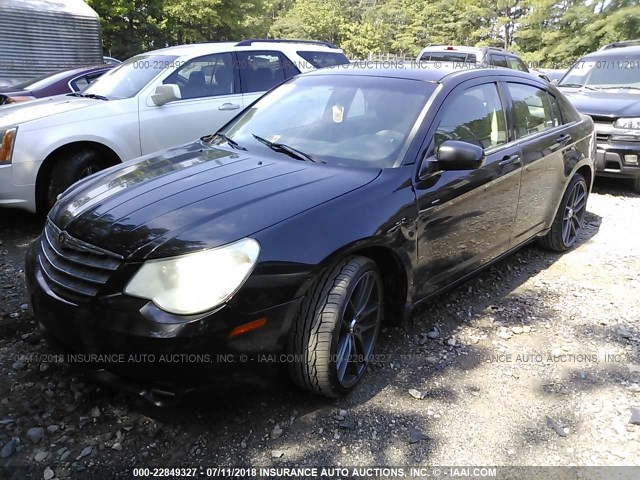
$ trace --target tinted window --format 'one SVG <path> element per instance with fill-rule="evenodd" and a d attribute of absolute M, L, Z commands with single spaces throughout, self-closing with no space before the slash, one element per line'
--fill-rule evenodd
<path fill-rule="evenodd" d="M 478 145 L 486 149 L 506 143 L 508 137 L 507 132 L 505 114 L 498 93 L 496 85 L 492 83 L 473 87 L 463 91 L 448 105 L 436 131 L 435 138 L 436 147 L 446 140 L 460 140 Z"/>
<path fill-rule="evenodd" d="M 491 60 L 491 64 L 495 66 L 509 68 L 505 55 L 499 55 L 493 54 L 490 56 Z"/>
<path fill-rule="evenodd" d="M 449 51 L 433 52 L 429 51 L 431 52 L 426 52 L 421 55 L 420 61 L 429 61 L 452 62 L 465 62 L 474 63 L 476 62 L 476 58 L 475 54 L 468 54 L 463 52 Z"/>
<path fill-rule="evenodd" d="M 520 138 L 535 134 L 555 127 L 561 124 L 561 120 L 558 115 L 553 115 L 549 97 L 546 90 L 528 85 L 512 83 L 508 83 L 508 88 L 511 95 L 514 109 L 516 132 Z"/>
<path fill-rule="evenodd" d="M 290 74 L 291 65 L 286 65 L 280 52 L 262 51 L 247 51 L 243 52 L 238 52 L 241 80 L 244 93 L 261 92 L 268 90 L 284 81 Z M 288 66 L 287 71 L 285 71 L 285 66 Z"/>
<path fill-rule="evenodd" d="M 309 51 L 297 51 L 297 54 L 316 68 L 321 68 L 339 65 L 346 65 L 350 63 L 347 57 L 343 53 L 335 52 Z"/>
<path fill-rule="evenodd" d="M 229 53 L 222 53 L 200 57 L 191 60 L 187 62 L 163 81 L 164 84 L 177 84 L 180 89 L 182 99 L 187 99 L 234 94 L 234 79 L 232 55 Z"/>

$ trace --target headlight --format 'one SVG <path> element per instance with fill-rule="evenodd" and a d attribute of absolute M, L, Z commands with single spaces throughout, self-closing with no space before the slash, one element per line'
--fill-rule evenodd
<path fill-rule="evenodd" d="M 614 122 L 614 127 L 624 129 L 640 129 L 640 117 L 636 117 L 634 118 L 620 118 Z"/>
<path fill-rule="evenodd" d="M 17 131 L 17 127 L 10 127 L 12 128 L 0 129 L 0 164 L 6 164 L 11 163 L 14 145 Z"/>
<path fill-rule="evenodd" d="M 124 289 L 125 294 L 150 300 L 158 307 L 170 313 L 183 315 L 202 313 L 217 307 L 229 299 L 245 282 L 256 263 L 260 250 L 259 242 L 249 237 L 221 247 L 195 253 L 166 259 L 146 261 Z"/>

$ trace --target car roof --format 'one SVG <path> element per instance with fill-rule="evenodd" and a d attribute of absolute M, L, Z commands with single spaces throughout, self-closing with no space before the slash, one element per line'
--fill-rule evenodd
<path fill-rule="evenodd" d="M 497 67 L 489 68 L 461 68 L 447 65 L 436 68 L 418 68 L 412 67 L 408 68 L 396 67 L 385 68 L 381 67 L 368 68 L 371 66 L 366 62 L 322 68 L 304 74 L 304 76 L 315 75 L 338 75 L 361 76 L 396 78 L 437 83 L 441 83 L 449 79 L 458 78 L 461 80 L 476 78 L 480 76 L 487 76 L 494 75 L 516 77 L 521 77 L 524 79 L 538 79 L 535 76 L 528 73 L 510 69 Z"/>
<path fill-rule="evenodd" d="M 190 56 L 196 56 L 233 50 L 254 50 L 267 49 L 282 51 L 303 49 L 309 51 L 328 51 L 343 52 L 337 48 L 332 48 L 326 45 L 310 43 L 289 41 L 284 42 L 263 40 L 251 40 L 253 41 L 229 42 L 212 42 L 181 45 L 168 47 L 143 53 L 143 55 L 163 55 Z"/>
<path fill-rule="evenodd" d="M 590 53 L 581 58 L 583 60 L 588 60 L 602 58 L 621 58 L 636 57 L 640 57 L 640 46 L 629 46 L 623 47 L 611 48 Z"/>

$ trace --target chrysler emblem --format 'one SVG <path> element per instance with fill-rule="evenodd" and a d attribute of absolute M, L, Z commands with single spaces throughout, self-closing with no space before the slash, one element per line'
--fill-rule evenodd
<path fill-rule="evenodd" d="M 58 242 L 60 245 L 64 245 L 66 240 L 66 236 L 63 231 L 58 236 Z"/>

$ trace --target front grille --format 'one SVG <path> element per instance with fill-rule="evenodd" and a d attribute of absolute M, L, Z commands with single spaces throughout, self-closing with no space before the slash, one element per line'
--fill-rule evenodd
<path fill-rule="evenodd" d="M 596 131 L 596 141 L 600 143 L 605 143 L 609 141 L 610 137 L 610 135 L 609 134 L 601 133 L 597 133 Z"/>
<path fill-rule="evenodd" d="M 611 125 L 612 126 L 616 119 L 610 117 L 602 116 L 590 115 L 593 120 L 595 124 L 607 125 Z"/>
<path fill-rule="evenodd" d="M 38 261 L 42 272 L 51 290 L 62 298 L 78 303 L 86 303 L 96 296 L 100 290 L 122 263 L 123 258 L 119 255 L 91 245 L 74 238 L 62 231 L 50 221 L 47 221 L 40 243 L 38 254 Z"/>

